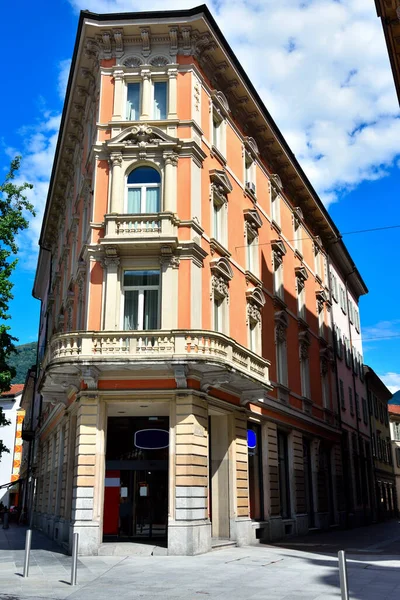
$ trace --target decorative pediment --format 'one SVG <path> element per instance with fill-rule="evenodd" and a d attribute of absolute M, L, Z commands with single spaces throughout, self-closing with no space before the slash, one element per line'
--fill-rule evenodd
<path fill-rule="evenodd" d="M 252 154 L 254 155 L 258 155 L 259 154 L 259 150 L 256 142 L 254 138 L 252 137 L 246 137 L 244 140 L 244 144 L 246 149 Z"/>
<path fill-rule="evenodd" d="M 226 97 L 223 93 L 223 92 L 216 90 L 212 92 L 211 96 L 214 103 L 219 110 L 220 110 L 226 117 L 230 111 L 229 105 Z"/>
<path fill-rule="evenodd" d="M 302 266 L 297 266 L 299 267 L 295 267 L 295 276 L 303 282 L 307 280 L 308 278 L 308 274 L 306 268 Z"/>
<path fill-rule="evenodd" d="M 304 220 L 303 213 L 300 207 L 295 207 L 294 210 L 294 218 L 300 221 Z"/>
<path fill-rule="evenodd" d="M 140 57 L 134 56 L 130 56 L 132 57 L 127 57 L 123 62 L 123 66 L 131 68 L 138 67 L 140 67 L 143 63 L 143 62 Z"/>
<path fill-rule="evenodd" d="M 283 241 L 279 239 L 276 239 L 271 241 L 271 245 L 272 251 L 276 253 L 278 256 L 282 257 L 287 253 L 285 245 Z"/>
<path fill-rule="evenodd" d="M 299 342 L 301 346 L 304 346 L 308 348 L 311 344 L 311 340 L 308 331 L 303 331 L 299 333 Z"/>
<path fill-rule="evenodd" d="M 321 252 L 323 247 L 321 238 L 319 236 L 315 236 L 317 237 L 314 237 L 313 242 L 314 252 L 316 256 L 319 252 Z"/>
<path fill-rule="evenodd" d="M 179 139 L 171 136 L 158 127 L 151 127 L 145 123 L 140 125 L 136 125 L 125 129 L 115 137 L 108 141 L 107 145 L 110 149 L 135 146 L 140 147 L 148 146 L 173 147 L 180 147 L 181 143 Z"/>
<path fill-rule="evenodd" d="M 286 312 L 282 310 L 280 311 L 275 312 L 274 317 L 275 322 L 277 326 L 280 326 L 285 328 L 285 330 L 288 326 L 288 320 Z"/>
<path fill-rule="evenodd" d="M 216 193 L 220 197 L 226 197 L 231 192 L 233 188 L 228 176 L 225 170 L 214 169 L 210 171 L 210 178 L 212 185 L 212 191 Z"/>
<path fill-rule="evenodd" d="M 259 215 L 257 210 L 253 209 L 244 209 L 244 216 L 246 223 L 250 225 L 252 229 L 258 230 L 262 225 L 262 221 Z"/>
<path fill-rule="evenodd" d="M 151 58 L 149 62 L 149 64 L 156 67 L 160 67 L 167 66 L 171 61 L 167 58 L 164 56 L 156 56 L 152 58 Z"/>
<path fill-rule="evenodd" d="M 272 187 L 274 187 L 278 193 L 283 190 L 283 185 L 279 175 L 275 174 L 272 174 L 270 179 Z"/>
<path fill-rule="evenodd" d="M 325 290 L 324 289 L 320 289 L 316 291 L 316 297 L 317 301 L 319 304 L 323 304 L 327 302 L 328 301 L 328 297 Z"/>
<path fill-rule="evenodd" d="M 221 277 L 225 280 L 230 281 L 233 277 L 233 271 L 231 266 L 228 260 L 224 258 L 218 258 L 220 259 L 215 259 L 211 261 L 210 266 L 211 270 L 214 276 Z"/>
<path fill-rule="evenodd" d="M 262 308 L 265 304 L 265 297 L 263 292 L 261 288 L 260 287 L 256 287 L 250 289 L 246 291 L 246 298 L 248 302 L 255 304 L 259 307 Z"/>

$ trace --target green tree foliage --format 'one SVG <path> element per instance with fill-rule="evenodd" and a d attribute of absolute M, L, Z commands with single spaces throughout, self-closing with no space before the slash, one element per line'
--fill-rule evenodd
<path fill-rule="evenodd" d="M 16 353 L 11 355 L 8 361 L 9 366 L 14 367 L 16 372 L 10 384 L 21 384 L 25 383 L 27 372 L 36 362 L 37 342 L 34 342 L 15 346 Z"/>
<path fill-rule="evenodd" d="M 12 161 L 4 182 L 0 186 L 0 322 L 0 393 L 10 390 L 10 384 L 16 372 L 14 367 L 9 364 L 9 358 L 15 351 L 15 344 L 16 338 L 10 334 L 10 326 L 3 323 L 10 318 L 9 309 L 9 303 L 13 298 L 11 276 L 17 264 L 16 256 L 18 249 L 16 241 L 17 234 L 28 228 L 28 214 L 35 215 L 34 207 L 27 199 L 25 192 L 33 187 L 30 183 L 16 184 L 14 180 L 20 166 L 21 157 L 17 156 Z M 0 418 L 0 427 L 6 425 L 4 416 L 1 411 Z M 0 458 L 5 446 L 0 441 Z"/>

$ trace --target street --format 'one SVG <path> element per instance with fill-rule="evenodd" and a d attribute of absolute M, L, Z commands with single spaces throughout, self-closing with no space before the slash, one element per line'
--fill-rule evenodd
<path fill-rule="evenodd" d="M 225 549 L 194 557 L 177 557 L 157 555 L 80 557 L 78 564 L 78 586 L 69 586 L 71 557 L 65 555 L 39 532 L 34 530 L 29 578 L 22 579 L 25 529 L 14 526 L 7 530 L 0 529 L 0 600 L 37 599 L 41 598 L 81 600 L 104 600 L 114 596 L 135 600 L 152 598 L 196 600 L 204 599 L 215 600 L 263 599 L 274 600 L 302 599 L 307 600 L 331 600 L 340 598 L 337 558 L 337 549 L 348 549 L 348 575 L 351 600 L 398 600 L 400 595 L 400 522 L 392 521 L 387 523 L 346 531 L 320 533 L 302 538 L 295 538 L 283 545 L 265 545 Z"/>

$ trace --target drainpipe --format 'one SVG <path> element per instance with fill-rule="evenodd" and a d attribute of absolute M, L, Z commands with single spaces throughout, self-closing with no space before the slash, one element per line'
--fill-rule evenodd
<path fill-rule="evenodd" d="M 339 426 L 341 433 L 341 438 L 340 442 L 342 463 L 342 470 L 343 470 L 345 462 L 343 438 L 342 433 L 342 420 L 341 415 L 340 392 L 339 379 L 337 366 L 338 362 L 337 348 L 334 334 L 333 337 L 333 351 L 335 363 L 335 374 L 336 392 Z M 329 291 L 331 306 L 330 317 L 332 335 L 334 331 L 333 305 L 330 281 L 331 267 L 330 256 L 327 253 Z M 345 480 L 343 485 L 345 499 L 346 511 L 346 528 L 348 525 L 349 499 L 349 495 Z"/>
<path fill-rule="evenodd" d="M 357 396 L 355 374 L 353 366 L 352 338 L 350 318 L 349 308 L 348 287 L 348 279 L 355 271 L 354 267 L 353 269 L 345 278 L 346 301 L 347 307 L 347 317 L 349 333 L 350 344 L 351 354 L 351 366 L 353 386 L 353 393 L 355 408 L 356 424 L 358 443 L 359 456 L 360 458 L 361 434 L 360 435 L 359 421 L 357 410 L 356 398 Z M 366 507 L 364 495 L 362 493 L 362 500 L 364 520 L 365 525 L 366 513 Z M 361 414 L 360 401 L 359 397 L 358 409 L 359 414 Z"/>

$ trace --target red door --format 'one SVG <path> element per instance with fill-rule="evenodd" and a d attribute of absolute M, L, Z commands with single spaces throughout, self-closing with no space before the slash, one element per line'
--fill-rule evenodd
<path fill-rule="evenodd" d="M 119 531 L 119 517 L 120 495 L 120 470 L 107 470 L 105 477 L 104 503 L 103 520 L 103 534 L 108 535 L 118 535 Z"/>

